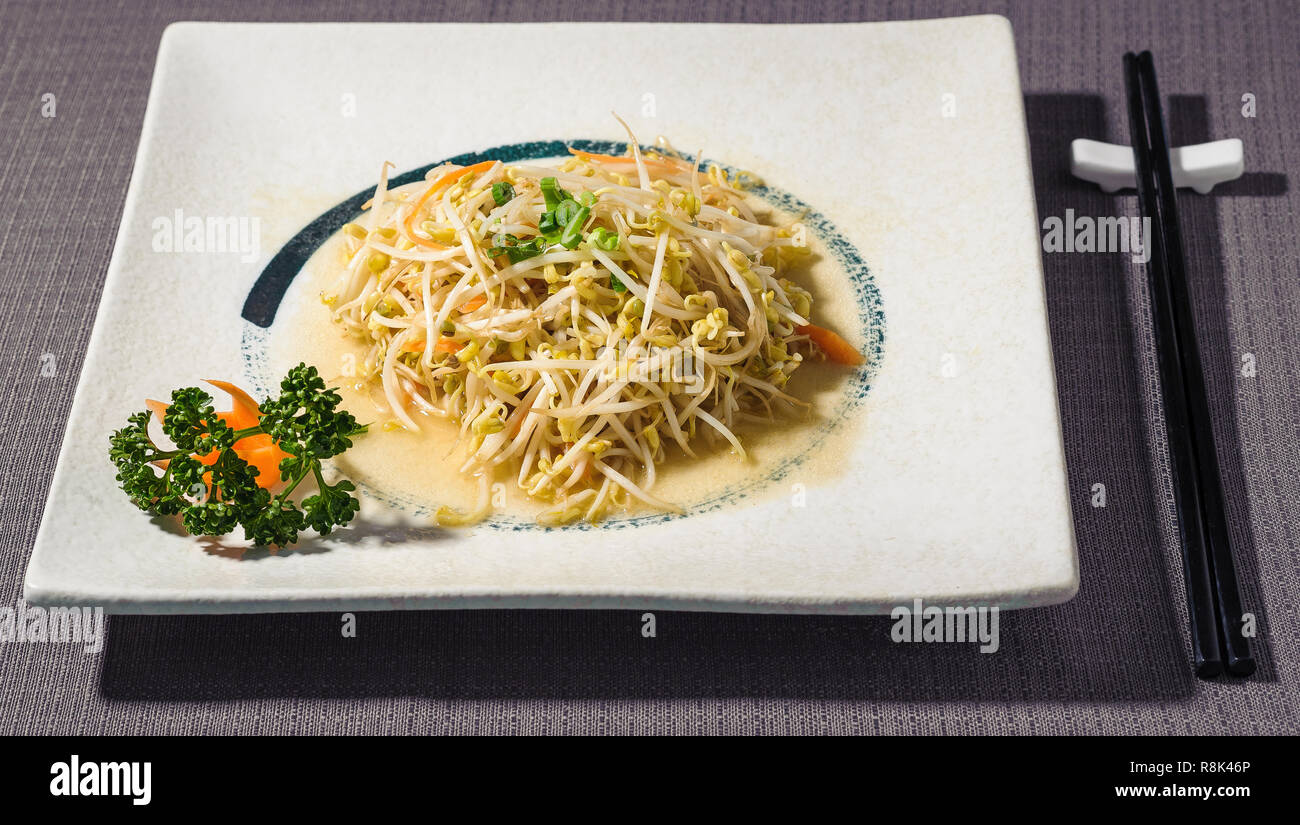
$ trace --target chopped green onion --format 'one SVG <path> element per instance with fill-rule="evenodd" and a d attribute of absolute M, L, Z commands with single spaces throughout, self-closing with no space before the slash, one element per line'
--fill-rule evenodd
<path fill-rule="evenodd" d="M 610 285 L 612 290 L 616 293 L 622 293 L 627 291 L 626 285 L 614 274 L 610 272 Z"/>
<path fill-rule="evenodd" d="M 497 206 L 502 206 L 514 198 L 515 194 L 512 184 L 508 182 L 499 182 L 492 185 L 492 196 Z"/>
<path fill-rule="evenodd" d="M 542 214 L 539 219 L 538 225 L 539 233 L 543 236 L 553 241 L 556 239 L 563 228 L 562 224 L 557 223 L 556 216 L 554 211 L 549 211 Z"/>
<path fill-rule="evenodd" d="M 620 243 L 618 234 L 603 227 L 598 227 L 588 235 L 588 241 L 594 246 L 605 251 L 613 251 L 619 248 Z"/>
<path fill-rule="evenodd" d="M 581 233 L 583 225 L 590 215 L 590 207 L 580 207 L 565 226 L 559 241 L 566 249 L 575 249 L 582 239 Z"/>
<path fill-rule="evenodd" d="M 578 200 L 582 206 L 590 207 L 594 205 L 597 199 L 596 195 L 589 191 L 583 191 L 579 196 Z"/>
<path fill-rule="evenodd" d="M 509 253 L 512 262 L 516 263 L 523 260 L 540 255 L 544 252 L 549 244 L 544 238 L 536 237 L 531 242 L 520 244 L 513 253 Z"/>
<path fill-rule="evenodd" d="M 545 200 L 547 211 L 552 211 L 563 201 L 571 197 L 559 186 L 556 177 L 546 177 L 541 179 L 540 186 Z"/>
<path fill-rule="evenodd" d="M 577 202 L 570 199 L 561 202 L 554 211 L 554 220 L 557 225 L 563 227 L 567 226 L 577 212 L 581 208 Z"/>
<path fill-rule="evenodd" d="M 504 233 L 499 233 L 493 237 L 493 246 L 486 251 L 489 256 L 494 258 L 504 253 L 512 263 L 517 263 L 523 260 L 542 254 L 550 243 L 545 238 L 537 237 L 527 241 L 520 241 L 515 235 Z"/>

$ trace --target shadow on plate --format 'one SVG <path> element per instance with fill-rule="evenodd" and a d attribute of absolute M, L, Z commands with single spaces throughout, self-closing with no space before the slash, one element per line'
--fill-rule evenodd
<path fill-rule="evenodd" d="M 365 520 L 358 517 L 344 529 L 338 530 L 327 536 L 317 536 L 309 530 L 304 531 L 299 542 L 287 548 L 254 547 L 247 544 L 209 536 L 197 537 L 194 542 L 202 551 L 211 555 L 247 562 L 301 555 L 319 554 L 340 547 L 364 544 L 371 548 L 416 541 L 427 542 L 446 538 L 450 533 L 443 528 L 419 523 L 387 523 Z M 190 537 L 177 516 L 155 516 L 149 520 L 157 527 L 175 535 Z"/>
<path fill-rule="evenodd" d="M 1065 605 L 1001 614 L 1000 651 L 982 655 L 973 644 L 895 644 L 888 617 L 786 616 L 658 612 L 656 638 L 643 638 L 640 611 L 438 611 L 357 614 L 357 638 L 342 638 L 339 614 L 215 616 L 111 616 L 100 690 L 111 700 L 185 700 L 290 697 L 360 698 L 407 695 L 441 698 L 606 698 L 783 697 L 802 699 L 1104 701 L 1182 697 L 1194 691 L 1183 619 L 1181 573 L 1160 478 L 1149 469 L 1166 465 L 1153 452 L 1143 399 L 1155 392 L 1154 375 L 1140 366 L 1151 351 L 1134 333 L 1147 312 L 1143 272 L 1123 254 L 1044 255 L 1048 300 L 1081 565 L 1081 593 Z M 1028 95 L 1027 104 L 1040 218 L 1074 209 L 1077 215 L 1137 214 L 1133 197 L 1106 195 L 1068 175 L 1068 141 L 1081 136 L 1125 142 L 1119 126 L 1108 133 L 1103 100 L 1085 95 Z M 1212 392 L 1228 379 L 1222 286 L 1213 283 L 1218 260 L 1215 196 L 1180 198 L 1189 243 L 1197 294 Z M 1227 499 L 1244 508 L 1241 463 L 1231 409 L 1216 408 Z M 1262 606 L 1252 540 L 1244 518 L 1236 519 L 1234 533 L 1246 603 Z M 1284 176 L 1256 175 L 1223 190 L 1224 195 L 1268 195 L 1287 191 Z M 1176 101 L 1170 110 L 1174 137 L 1189 143 L 1186 103 Z M 1260 642 L 1258 679 L 1276 678 L 1266 646 Z M 1094 483 L 1106 485 L 1107 506 L 1091 507 Z"/>

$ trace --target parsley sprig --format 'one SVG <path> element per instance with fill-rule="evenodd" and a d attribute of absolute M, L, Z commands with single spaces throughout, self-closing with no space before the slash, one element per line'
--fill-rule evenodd
<path fill-rule="evenodd" d="M 281 395 L 261 403 L 258 425 L 234 430 L 215 414 L 212 397 L 197 387 L 174 390 L 161 426 L 176 448 L 162 449 L 148 436 L 149 411 L 130 415 L 127 426 L 113 433 L 110 440 L 110 458 L 118 469 L 117 480 L 137 508 L 165 515 L 180 514 L 186 530 L 195 535 L 222 536 L 243 525 L 245 538 L 258 545 L 284 546 L 295 542 L 301 530 L 309 528 L 322 535 L 349 523 L 359 508 L 354 485 L 346 479 L 330 486 L 322 475 L 321 462 L 352 447 L 352 437 L 367 431 L 350 413 L 337 408 L 342 398 L 326 386 L 314 367 L 299 363 L 281 381 Z M 239 456 L 234 448 L 236 441 L 265 433 L 288 456 L 279 463 L 280 479 L 288 484 L 275 496 L 257 484 L 258 469 Z M 296 504 L 291 495 L 308 476 L 313 478 L 319 491 Z M 218 455 L 211 465 L 194 458 L 214 454 Z M 166 460 L 167 467 L 160 474 L 151 463 Z"/>

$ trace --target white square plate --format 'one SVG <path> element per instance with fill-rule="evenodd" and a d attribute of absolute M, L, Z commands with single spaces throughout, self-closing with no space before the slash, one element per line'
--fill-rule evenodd
<path fill-rule="evenodd" d="M 1011 28 L 1000 16 L 825 26 L 618 24 L 474 25 L 354 25 L 177 24 L 163 37 L 130 192 L 44 517 L 27 574 L 26 599 L 35 604 L 101 604 L 116 612 L 221 612 L 464 607 L 644 607 L 741 611 L 873 613 L 919 598 L 938 604 L 1029 606 L 1063 602 L 1077 591 L 1078 575 L 1050 347 L 1024 114 Z M 833 390 L 825 427 L 802 432 L 794 458 L 734 475 L 725 490 L 688 503 L 685 517 L 614 520 L 604 526 L 542 530 L 506 516 L 464 532 L 419 527 L 421 510 L 397 496 L 371 498 L 366 523 L 290 552 L 245 554 L 177 533 L 134 509 L 115 484 L 106 439 L 147 398 L 214 376 L 264 390 L 289 356 L 274 344 L 288 311 L 268 331 L 240 316 L 251 289 L 274 254 L 317 216 L 373 184 L 380 163 L 391 160 L 400 172 L 464 154 L 533 141 L 620 140 L 611 108 L 625 116 L 644 143 L 663 133 L 680 148 L 750 170 L 813 209 L 811 223 L 828 263 L 819 269 L 825 314 L 873 357 L 870 366 Z M 182 215 L 257 218 L 260 252 L 157 252 L 154 236 L 179 210 Z"/>

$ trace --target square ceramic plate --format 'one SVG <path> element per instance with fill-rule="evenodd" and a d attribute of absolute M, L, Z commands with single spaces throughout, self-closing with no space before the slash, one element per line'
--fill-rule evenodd
<path fill-rule="evenodd" d="M 26 582 L 26 598 L 36 604 L 101 604 L 116 612 L 215 612 L 468 607 L 642 607 L 740 611 L 872 613 L 911 601 L 1013 608 L 1062 602 L 1076 593 L 1078 576 L 1051 356 L 1024 114 L 1011 28 L 1000 16 L 929 21 L 825 26 L 602 24 L 494 25 L 172 25 L 163 37 L 133 177 L 101 304 Z M 263 390 L 281 367 L 305 276 L 264 274 L 278 251 L 289 258 L 321 241 L 303 227 L 373 184 L 383 160 L 401 172 L 488 152 L 534 157 L 562 153 L 565 143 L 621 140 L 611 109 L 624 115 L 645 144 L 663 133 L 679 148 L 762 174 L 764 199 L 802 210 L 818 254 L 818 313 L 870 356 L 870 365 L 820 392 L 818 425 L 799 429 L 755 465 L 720 473 L 714 489 L 685 496 L 685 516 L 616 518 L 603 525 L 544 530 L 504 513 L 471 530 L 443 531 L 427 525 L 427 512 L 442 499 L 434 482 L 423 500 L 368 478 L 364 524 L 289 552 L 250 552 L 185 536 L 134 509 L 114 483 L 106 439 L 142 401 L 213 376 Z M 193 219 L 232 218 L 249 245 L 209 238 L 203 252 L 168 251 L 168 237 Z"/>

